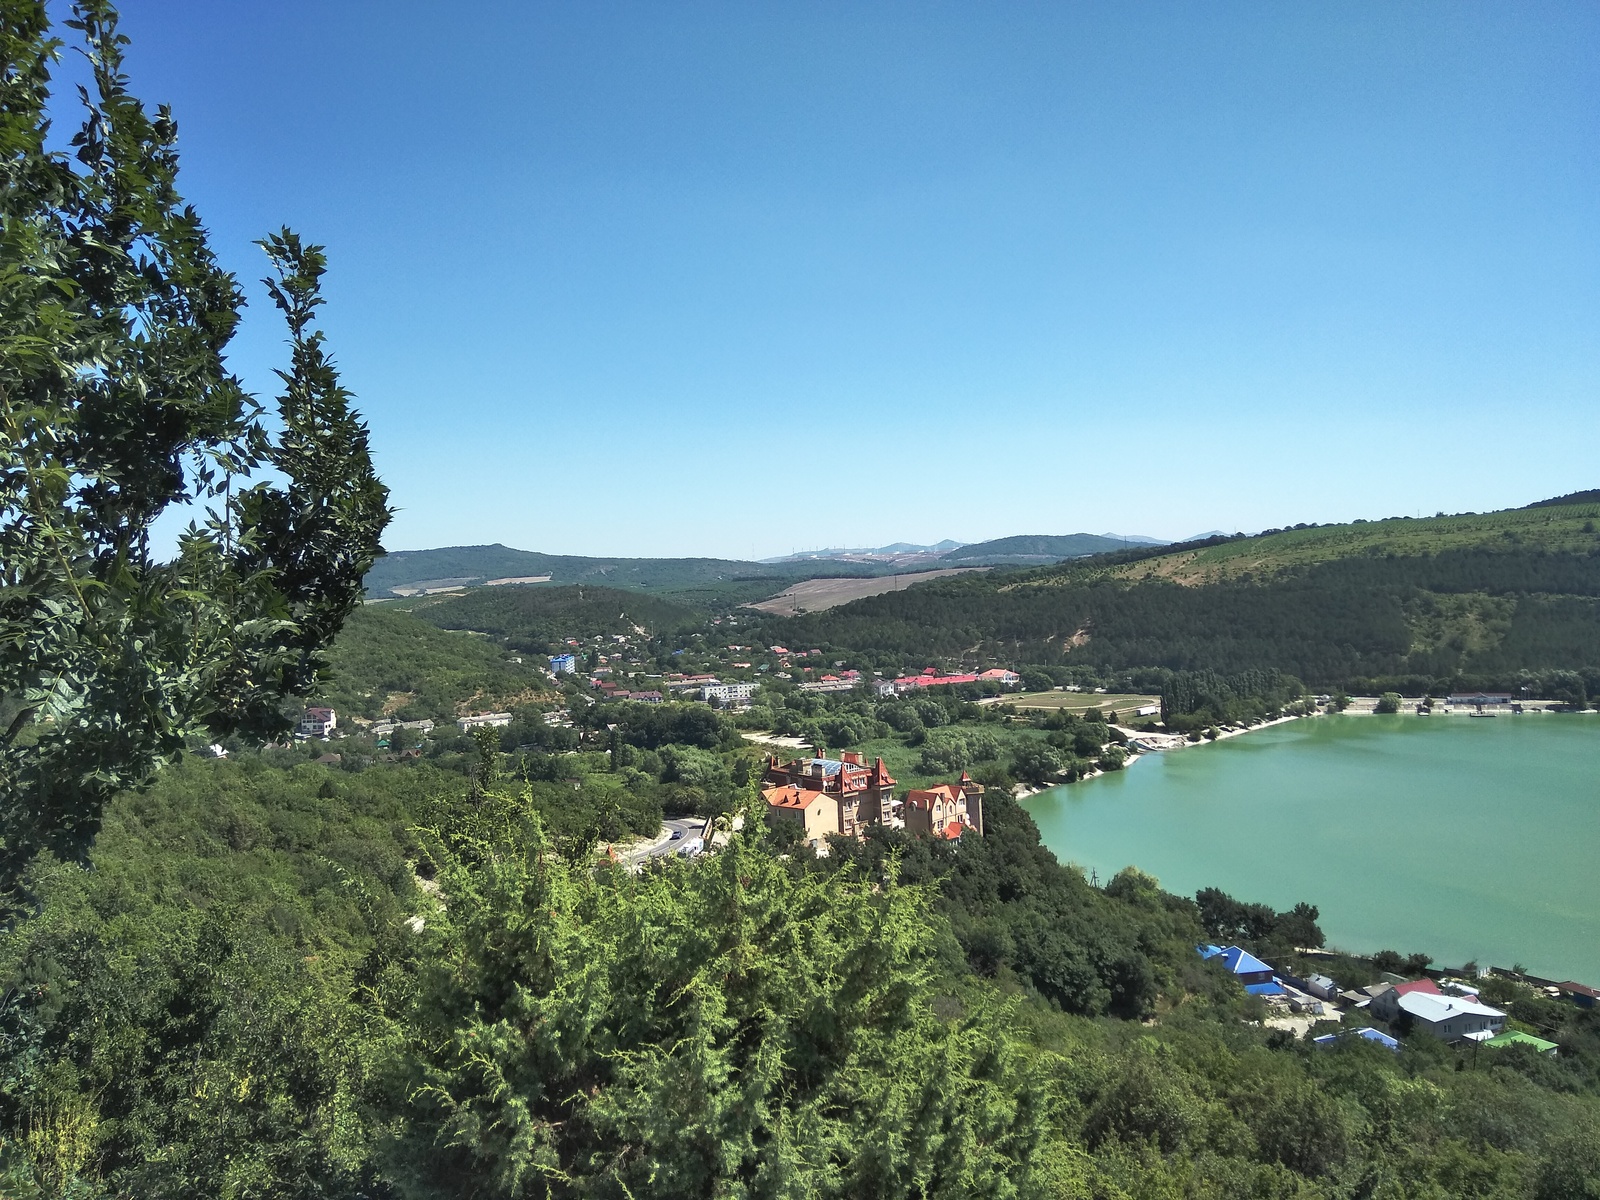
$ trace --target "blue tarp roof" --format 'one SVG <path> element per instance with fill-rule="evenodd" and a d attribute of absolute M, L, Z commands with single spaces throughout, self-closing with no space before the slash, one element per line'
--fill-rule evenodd
<path fill-rule="evenodd" d="M 1197 952 L 1205 961 L 1223 954 L 1224 951 L 1222 947 L 1211 944 L 1208 944 L 1197 947 Z"/>
<path fill-rule="evenodd" d="M 1223 951 L 1223 962 L 1233 974 L 1244 974 L 1262 972 L 1271 972 L 1272 968 L 1248 952 L 1236 946 L 1230 946 Z"/>
<path fill-rule="evenodd" d="M 1360 1030 L 1326 1034 L 1313 1039 L 1314 1044 L 1322 1048 L 1331 1048 L 1342 1038 L 1351 1034 L 1379 1044 L 1393 1051 L 1399 1051 L 1400 1045 L 1396 1039 L 1372 1027 L 1368 1027 Z"/>
<path fill-rule="evenodd" d="M 814 764 L 820 764 L 823 776 L 832 776 L 837 774 L 842 770 L 844 765 L 842 761 L 823 758 L 814 758 L 806 761 L 808 769 Z"/>
<path fill-rule="evenodd" d="M 1264 982 L 1246 985 L 1246 990 L 1248 994 L 1260 996 L 1275 995 L 1286 995 L 1287 993 L 1283 987 L 1276 982 Z"/>

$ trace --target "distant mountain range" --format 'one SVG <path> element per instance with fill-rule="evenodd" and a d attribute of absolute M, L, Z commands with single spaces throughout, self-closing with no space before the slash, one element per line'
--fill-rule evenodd
<path fill-rule="evenodd" d="M 950 539 L 929 545 L 900 542 L 874 548 L 828 548 L 759 561 L 706 558 L 609 558 L 544 554 L 496 544 L 391 552 L 376 563 L 365 579 L 368 595 L 380 598 L 494 585 L 591 583 L 640 591 L 675 591 L 732 584 L 751 585 L 753 599 L 757 581 L 770 581 L 774 592 L 794 581 L 814 577 L 868 577 L 953 566 L 1004 565 L 1042 565 L 1091 554 L 1165 543 L 1140 536 L 1074 534 L 1060 537 L 1019 537 L 969 545 Z"/>
<path fill-rule="evenodd" d="M 880 558 L 900 558 L 910 556 L 936 557 L 966 544 L 950 538 L 932 545 L 923 545 L 901 542 L 874 548 L 830 548 L 798 552 L 789 555 L 760 560 L 764 563 L 771 564 L 840 559 L 852 561 Z"/>
<path fill-rule="evenodd" d="M 399 596 L 485 585 L 549 583 L 555 585 L 589 583 L 642 591 L 671 591 L 757 580 L 772 581 L 774 592 L 789 582 L 819 574 L 817 562 L 762 563 L 708 558 L 605 558 L 542 554 L 495 544 L 392 552 L 379 560 L 365 578 L 367 592 L 372 597 Z M 885 572 L 888 567 L 839 560 L 826 563 L 825 574 L 871 577 Z"/>

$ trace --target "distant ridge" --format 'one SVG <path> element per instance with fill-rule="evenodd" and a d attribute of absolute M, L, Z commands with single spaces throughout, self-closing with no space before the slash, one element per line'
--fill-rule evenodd
<path fill-rule="evenodd" d="M 1158 546 L 1167 544 L 1155 539 L 1077 533 L 1066 535 L 1022 535 L 1007 537 L 960 547 L 941 556 L 940 562 L 953 565 L 1045 565 L 1070 559 L 1124 550 L 1140 546 Z"/>
<path fill-rule="evenodd" d="M 1526 506 L 1528 508 L 1536 508 L 1561 506 L 1596 503 L 1600 503 L 1600 489 L 1591 489 L 1535 502 Z"/>
<path fill-rule="evenodd" d="M 565 584 L 592 583 L 625 589 L 651 591 L 759 579 L 774 580 L 776 592 L 789 581 L 819 575 L 874 577 L 888 569 L 877 564 L 846 561 L 769 563 L 703 558 L 602 558 L 545 554 L 494 544 L 392 552 L 379 560 L 364 580 L 368 594 L 375 597 L 412 594 L 447 588 L 472 587 L 496 582 Z"/>
<path fill-rule="evenodd" d="M 876 556 L 894 557 L 913 556 L 937 556 L 966 544 L 952 539 L 946 539 L 935 544 L 927 545 L 898 542 L 884 546 L 851 548 L 835 547 L 802 552 L 760 560 L 767 564 L 786 563 L 824 559 L 852 559 Z"/>

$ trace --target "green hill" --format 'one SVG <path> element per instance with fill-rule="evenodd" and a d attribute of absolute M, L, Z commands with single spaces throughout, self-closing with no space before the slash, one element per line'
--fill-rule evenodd
<path fill-rule="evenodd" d="M 513 648 L 539 653 L 550 652 L 564 638 L 587 638 L 617 634 L 655 636 L 699 624 L 703 616 L 690 607 L 656 596 L 609 587 L 480 588 L 460 595 L 434 596 L 408 602 L 416 619 L 442 629 L 483 633 Z"/>
<path fill-rule="evenodd" d="M 365 578 L 369 595 L 379 596 L 413 590 L 485 584 L 493 580 L 547 579 L 552 585 L 591 583 L 626 589 L 655 591 L 704 587 L 722 584 L 770 581 L 770 587 L 757 586 L 740 591 L 770 594 L 794 579 L 818 576 L 872 576 L 883 572 L 875 564 L 831 563 L 820 569 L 816 562 L 767 564 L 710 558 L 601 558 L 555 555 L 519 550 L 499 544 L 393 552 L 378 561 Z"/>
<path fill-rule="evenodd" d="M 320 691 L 319 698 L 340 712 L 372 719 L 392 712 L 408 719 L 428 717 L 440 721 L 454 719 L 463 706 L 496 709 L 529 702 L 550 689 L 538 663 L 519 664 L 500 646 L 484 638 L 449 631 L 392 607 L 365 605 L 350 616 L 330 652 L 331 675 Z"/>
<path fill-rule="evenodd" d="M 1002 538 L 960 547 L 942 556 L 940 560 L 951 564 L 994 565 L 1035 565 L 1129 549 L 1130 542 L 1124 539 L 1084 533 L 1065 535 L 1021 535 Z"/>
<path fill-rule="evenodd" d="M 1107 671 L 1158 668 L 1230 672 L 1278 668 L 1319 687 L 1392 685 L 1416 690 L 1449 680 L 1519 687 L 1530 672 L 1549 685 L 1551 673 L 1577 672 L 1557 686 L 1600 687 L 1600 505 L 1590 502 L 1419 520 L 1403 519 L 1271 531 L 1252 538 L 1217 538 L 1177 547 L 1127 551 L 1032 571 L 995 572 L 940 581 L 790 620 L 783 628 L 787 638 L 909 662 L 930 659 L 1092 667 Z"/>

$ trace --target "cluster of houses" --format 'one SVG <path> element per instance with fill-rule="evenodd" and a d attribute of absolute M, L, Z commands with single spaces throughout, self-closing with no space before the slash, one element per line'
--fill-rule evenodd
<path fill-rule="evenodd" d="M 859 753 L 845 752 L 838 758 L 805 758 L 784 762 L 770 755 L 764 775 L 762 793 L 769 825 L 798 825 L 802 842 L 824 852 L 830 834 L 859 840 L 872 824 L 904 829 L 953 841 L 970 829 L 983 835 L 982 797 L 985 789 L 964 773 L 957 782 L 928 789 L 911 789 L 902 799 L 894 796 L 895 783 L 880 757 L 870 767 Z"/>
<path fill-rule="evenodd" d="M 1556 1044 L 1527 1033 L 1506 1029 L 1507 1013 L 1482 1002 L 1478 990 L 1468 983 L 1428 978 L 1407 981 L 1397 977 L 1359 989 L 1341 990 L 1334 980 L 1316 973 L 1304 979 L 1275 971 L 1269 964 L 1238 946 L 1207 945 L 1196 948 L 1203 959 L 1217 962 L 1243 985 L 1247 993 L 1260 997 L 1271 1005 L 1322 1016 L 1325 1002 L 1346 1011 L 1362 1010 L 1391 1028 L 1418 1030 L 1448 1043 L 1474 1042 L 1494 1048 L 1523 1043 L 1543 1053 L 1556 1052 Z M 1371 1027 L 1321 1035 L 1312 1040 L 1325 1049 L 1347 1036 L 1360 1037 L 1398 1051 L 1400 1043 L 1393 1035 Z M 1573 983 L 1570 994 L 1576 1002 L 1593 1004 L 1600 993 Z"/>

